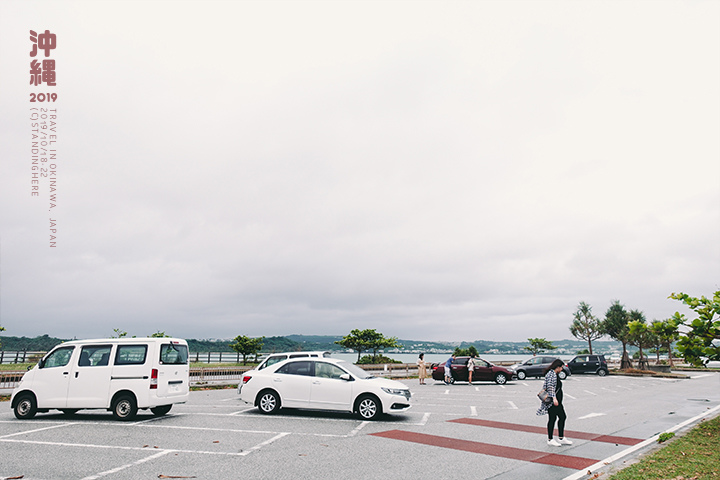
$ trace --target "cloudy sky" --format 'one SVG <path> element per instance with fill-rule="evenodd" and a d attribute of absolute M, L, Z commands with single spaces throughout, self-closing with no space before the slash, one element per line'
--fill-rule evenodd
<path fill-rule="evenodd" d="M 668 318 L 683 305 L 666 297 L 674 291 L 709 296 L 720 284 L 720 7 L 719 1 L 626 2 L 413 2 L 31 1 L 5 0 L 0 5 L 0 323 L 14 336 L 104 337 L 118 328 L 143 337 L 158 330 L 188 338 L 301 334 L 344 335 L 354 328 L 372 328 L 402 339 L 523 341 L 530 337 L 572 338 L 568 329 L 578 302 L 587 301 L 601 318 L 613 299 L 645 312 L 648 320 Z M 51 208 L 49 178 L 39 181 L 39 196 L 32 197 L 32 108 L 57 109 L 56 206 Z M 56 87 L 30 85 L 30 30 L 41 32 L 56 33 Z M 30 103 L 30 93 L 57 93 L 55 103 Z M 56 226 L 56 247 L 50 247 L 51 219 Z"/>

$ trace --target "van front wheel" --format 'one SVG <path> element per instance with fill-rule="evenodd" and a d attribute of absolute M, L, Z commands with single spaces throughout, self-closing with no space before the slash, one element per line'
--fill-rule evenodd
<path fill-rule="evenodd" d="M 137 405 L 134 397 L 127 395 L 122 395 L 117 397 L 113 404 L 112 409 L 113 416 L 117 420 L 125 421 L 132 420 L 135 416 L 137 412 Z"/>
<path fill-rule="evenodd" d="M 37 404 L 35 399 L 33 395 L 25 395 L 19 398 L 14 408 L 14 413 L 17 419 L 21 419 L 21 420 L 33 418 L 37 412 Z"/>
<path fill-rule="evenodd" d="M 165 406 L 161 406 L 155 407 L 150 409 L 152 413 L 156 416 L 161 416 L 165 415 L 171 410 L 172 406 L 173 405 L 163 405 Z"/>

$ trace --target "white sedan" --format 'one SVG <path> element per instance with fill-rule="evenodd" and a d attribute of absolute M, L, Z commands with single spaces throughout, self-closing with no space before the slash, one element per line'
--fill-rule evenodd
<path fill-rule="evenodd" d="M 269 414 L 277 412 L 281 408 L 294 408 L 356 412 L 362 419 L 372 420 L 384 413 L 402 413 L 410 408 L 411 393 L 407 386 L 396 381 L 373 376 L 353 364 L 339 359 L 323 358 L 299 358 L 286 360 L 259 371 L 250 371 L 245 374 L 239 387 L 240 398 L 245 402 L 257 406 L 262 413 Z"/>

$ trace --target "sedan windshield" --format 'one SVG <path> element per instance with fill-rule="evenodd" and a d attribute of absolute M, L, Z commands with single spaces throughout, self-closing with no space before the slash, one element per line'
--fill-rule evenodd
<path fill-rule="evenodd" d="M 353 364 L 343 361 L 338 361 L 337 365 L 344 369 L 350 373 L 354 376 L 360 379 L 371 379 L 376 378 L 361 368 Z"/>

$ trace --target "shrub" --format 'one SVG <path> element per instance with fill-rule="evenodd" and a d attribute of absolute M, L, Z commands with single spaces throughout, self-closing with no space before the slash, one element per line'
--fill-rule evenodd
<path fill-rule="evenodd" d="M 402 362 L 385 356 L 381 354 L 376 355 L 378 356 L 366 355 L 361 357 L 357 364 L 361 365 L 364 364 L 384 364 L 391 363 L 398 364 Z"/>

